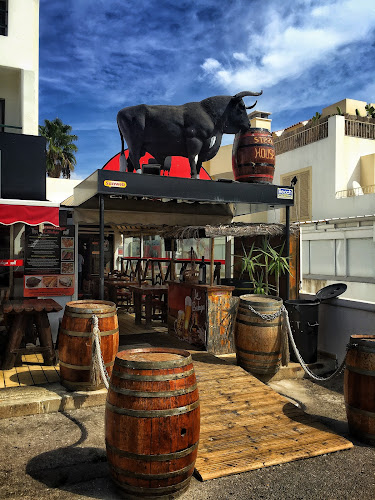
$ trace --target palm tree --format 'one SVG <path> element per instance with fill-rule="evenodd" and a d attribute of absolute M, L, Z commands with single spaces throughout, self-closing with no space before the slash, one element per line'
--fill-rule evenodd
<path fill-rule="evenodd" d="M 39 126 L 39 133 L 47 139 L 46 164 L 47 175 L 50 177 L 59 178 L 62 173 L 63 178 L 70 178 L 70 174 L 76 164 L 75 153 L 79 150 L 74 142 L 79 138 L 75 135 L 71 134 L 72 128 L 70 125 L 66 125 L 58 118 L 52 121 L 45 119 L 45 124 Z"/>

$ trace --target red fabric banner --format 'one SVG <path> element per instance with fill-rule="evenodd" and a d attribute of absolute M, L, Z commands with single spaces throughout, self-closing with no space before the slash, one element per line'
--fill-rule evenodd
<path fill-rule="evenodd" d="M 19 222 L 29 225 L 47 224 L 51 224 L 58 227 L 59 225 L 59 207 L 38 206 L 28 205 L 0 204 L 0 224 L 9 225 Z"/>

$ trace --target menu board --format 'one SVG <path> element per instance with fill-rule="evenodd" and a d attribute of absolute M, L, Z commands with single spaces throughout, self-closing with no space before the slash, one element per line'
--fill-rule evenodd
<path fill-rule="evenodd" d="M 43 231 L 39 233 L 39 227 L 25 226 L 25 248 L 24 293 L 24 297 L 53 296 L 72 295 L 74 292 L 74 277 L 75 265 L 74 258 L 75 250 L 74 225 L 63 227 L 44 227 Z"/>

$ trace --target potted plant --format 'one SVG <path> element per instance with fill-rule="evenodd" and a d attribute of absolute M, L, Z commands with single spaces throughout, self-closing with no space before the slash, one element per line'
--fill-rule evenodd
<path fill-rule="evenodd" d="M 255 247 L 254 241 L 247 253 L 242 242 L 243 256 L 241 256 L 241 273 L 239 278 L 222 279 L 222 284 L 235 286 L 235 290 L 233 291 L 233 295 L 237 296 L 248 293 L 271 295 L 272 294 L 279 295 L 279 290 L 280 276 L 286 273 L 290 273 L 289 258 L 283 255 L 285 243 L 279 247 L 273 248 L 268 238 L 264 238 L 261 247 Z M 271 284 L 269 280 L 270 275 L 274 277 L 275 284 Z"/>

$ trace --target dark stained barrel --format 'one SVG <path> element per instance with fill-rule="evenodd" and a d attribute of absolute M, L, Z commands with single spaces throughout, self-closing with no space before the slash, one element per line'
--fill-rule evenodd
<path fill-rule="evenodd" d="M 119 332 L 116 306 L 113 302 L 96 300 L 79 300 L 66 303 L 64 314 L 59 331 L 59 340 L 58 344 L 60 367 L 60 383 L 70 390 L 96 390 L 105 386 L 102 381 L 95 385 L 90 380 L 90 368 L 92 357 L 92 332 L 93 326 L 91 317 L 95 314 L 98 318 L 98 325 L 100 332 L 100 340 L 102 356 L 108 373 L 110 376 L 119 344 Z"/>
<path fill-rule="evenodd" d="M 232 153 L 232 165 L 235 181 L 253 183 L 272 184 L 275 167 L 275 150 L 271 132 L 263 128 L 252 128 L 244 133 L 239 133 L 235 136 Z"/>
<path fill-rule="evenodd" d="M 106 404 L 105 429 L 107 456 L 113 481 L 129 496 L 171 498 L 183 492 L 189 485 L 197 454 L 200 426 L 200 415 L 199 398 L 195 374 L 190 353 L 179 349 L 163 348 L 145 348 L 122 351 L 117 354 L 111 379 Z"/>
<path fill-rule="evenodd" d="M 344 375 L 344 393 L 348 423 L 350 433 L 361 441 L 375 445 L 375 335 L 352 335 L 349 342 Z"/>
<path fill-rule="evenodd" d="M 254 374 L 265 375 L 273 375 L 279 370 L 281 362 L 281 315 L 270 321 L 263 319 L 257 314 L 251 311 L 249 305 L 258 313 L 265 315 L 271 315 L 280 311 L 282 304 L 282 299 L 278 297 L 271 297 L 263 295 L 247 294 L 241 296 L 236 319 L 235 332 L 235 346 L 236 350 L 237 364 L 246 370 Z"/>

